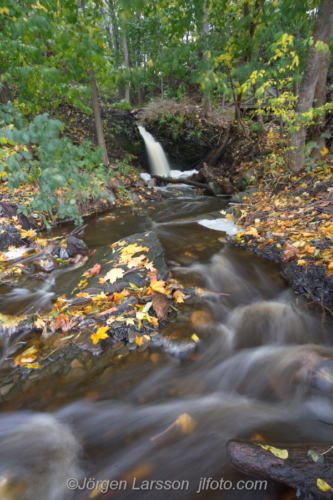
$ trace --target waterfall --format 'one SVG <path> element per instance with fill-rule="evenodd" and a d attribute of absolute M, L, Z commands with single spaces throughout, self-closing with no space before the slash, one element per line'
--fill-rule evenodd
<path fill-rule="evenodd" d="M 167 159 L 163 149 L 160 143 L 156 141 L 152 135 L 148 132 L 146 130 L 143 126 L 139 126 L 138 128 L 143 139 L 144 140 L 148 155 L 151 171 L 154 174 L 167 176 L 170 171 L 170 167 Z"/>

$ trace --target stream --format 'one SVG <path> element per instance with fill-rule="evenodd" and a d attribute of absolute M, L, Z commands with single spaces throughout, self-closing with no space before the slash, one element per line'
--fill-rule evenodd
<path fill-rule="evenodd" d="M 191 298 L 180 304 L 178 317 L 163 328 L 161 333 L 177 340 L 188 339 L 194 334 L 200 339 L 198 353 L 189 359 L 173 357 L 155 348 L 132 352 L 120 359 L 97 379 L 89 376 L 89 367 L 80 383 L 62 384 L 56 373 L 52 382 L 55 388 L 51 396 L 46 388 L 25 407 L 0 414 L 0 493 L 11 477 L 21 477 L 25 489 L 3 498 L 11 500 L 55 500 L 99 498 L 132 499 L 264 500 L 286 499 L 286 488 L 269 480 L 264 487 L 256 483 L 257 479 L 240 473 L 229 464 L 225 451 L 226 440 L 233 438 L 259 439 L 275 443 L 308 442 L 332 442 L 333 406 L 333 326 L 328 315 L 307 307 L 305 301 L 290 290 L 280 274 L 279 266 L 226 243 L 226 233 L 235 229 L 219 212 L 228 205 L 228 197 L 196 196 L 191 188 L 178 192 L 177 186 L 167 190 L 169 198 L 162 202 L 139 204 L 135 214 L 127 207 L 89 218 L 84 239 L 90 249 L 108 245 L 133 234 L 149 230 L 155 231 L 162 245 L 173 276 L 184 286 L 195 286 L 212 292 Z M 0 312 L 20 315 L 43 307 L 46 311 L 56 297 L 65 293 L 68 276 L 81 271 L 74 268 L 53 271 L 47 281 L 28 288 L 9 289 L 2 286 Z M 68 234 L 72 226 L 63 226 L 53 231 L 52 236 Z M 68 478 L 73 478 L 72 491 L 67 486 Z M 75 490 L 76 481 L 87 488 Z M 83 478 L 93 478 L 89 483 Z"/>

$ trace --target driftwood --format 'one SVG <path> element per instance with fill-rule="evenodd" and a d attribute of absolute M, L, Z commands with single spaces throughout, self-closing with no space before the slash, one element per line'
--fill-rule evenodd
<path fill-rule="evenodd" d="M 206 184 L 188 180 L 189 179 L 182 179 L 184 178 L 177 179 L 167 178 L 162 176 L 156 175 L 152 175 L 152 178 L 161 181 L 168 183 L 175 184 L 184 184 L 196 187 L 205 190 L 206 194 L 208 194 L 212 196 L 216 196 L 215 195 L 214 191 L 210 188 L 210 186 Z"/>
<path fill-rule="evenodd" d="M 270 478 L 276 481 L 287 485 L 303 493 L 302 499 L 333 499 L 333 447 L 328 443 L 284 444 L 273 444 L 255 441 L 235 440 L 229 440 L 226 445 L 227 453 L 231 463 L 238 469 L 244 472 L 266 478 Z M 262 448 L 263 446 L 272 447 L 269 449 Z"/>

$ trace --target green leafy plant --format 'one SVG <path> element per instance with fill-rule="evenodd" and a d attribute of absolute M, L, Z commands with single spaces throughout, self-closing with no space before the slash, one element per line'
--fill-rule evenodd
<path fill-rule="evenodd" d="M 100 148 L 93 148 L 91 144 L 86 142 L 78 146 L 74 145 L 67 137 L 59 138 L 60 133 L 64 127 L 63 123 L 58 120 L 52 119 L 46 114 L 36 116 L 31 123 L 18 129 L 11 124 L 0 133 L 0 140 L 5 146 L 6 155 L 3 159 L 3 168 L 7 175 L 9 188 L 15 189 L 24 184 L 31 183 L 38 187 L 39 192 L 31 203 L 31 208 L 27 205 L 21 207 L 20 211 L 28 216 L 31 209 L 40 212 L 57 213 L 59 218 L 70 217 L 81 221 L 78 203 L 87 199 L 91 196 L 110 198 L 109 194 L 102 190 L 101 185 L 108 180 L 108 174 L 105 168 L 103 174 L 98 166 L 101 162 L 102 152 Z M 92 173 L 96 169 L 96 174 Z"/>

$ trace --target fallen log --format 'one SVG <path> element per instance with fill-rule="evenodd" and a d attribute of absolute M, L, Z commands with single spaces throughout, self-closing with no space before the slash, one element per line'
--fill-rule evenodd
<path fill-rule="evenodd" d="M 161 181 L 168 183 L 175 184 L 184 184 L 196 187 L 205 190 L 206 194 L 213 196 L 215 196 L 215 192 L 211 189 L 209 185 L 202 183 L 197 182 L 182 178 L 178 179 L 169 178 L 157 175 L 152 175 L 152 178 Z"/>
<path fill-rule="evenodd" d="M 280 482 L 302 492 L 303 496 L 298 497 L 305 500 L 326 499 L 332 499 L 333 495 L 333 446 L 327 443 L 283 444 L 272 444 L 263 442 L 239 440 L 229 440 L 226 444 L 227 454 L 231 463 L 238 469 L 244 472 Z"/>

